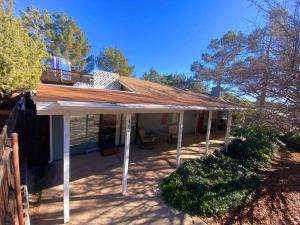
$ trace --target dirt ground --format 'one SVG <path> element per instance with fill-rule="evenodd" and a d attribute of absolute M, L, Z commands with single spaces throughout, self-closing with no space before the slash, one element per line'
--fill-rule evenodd
<path fill-rule="evenodd" d="M 300 224 L 300 151 L 284 150 L 278 153 L 272 163 L 264 172 L 264 180 L 261 188 L 253 197 L 251 201 L 241 210 L 230 214 L 220 219 L 205 219 L 206 224 L 244 224 L 283 225 Z"/>

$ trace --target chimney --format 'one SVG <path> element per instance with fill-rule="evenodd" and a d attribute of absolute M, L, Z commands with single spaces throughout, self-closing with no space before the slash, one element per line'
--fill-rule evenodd
<path fill-rule="evenodd" d="M 212 87 L 211 92 L 211 96 L 217 97 L 219 98 L 223 98 L 224 96 L 224 89 L 220 86 L 214 86 L 216 87 Z"/>

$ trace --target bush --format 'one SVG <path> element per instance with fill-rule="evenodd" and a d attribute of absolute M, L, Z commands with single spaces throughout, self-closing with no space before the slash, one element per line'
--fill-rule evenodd
<path fill-rule="evenodd" d="M 175 208 L 180 209 L 191 215 L 211 216 L 223 214 L 238 207 L 248 200 L 252 193 L 256 190 L 260 183 L 260 179 L 259 175 L 253 172 L 246 167 L 240 165 L 239 161 L 231 158 L 220 153 L 215 156 L 209 156 L 208 158 L 204 159 L 191 160 L 182 165 L 179 169 L 164 180 L 161 186 L 162 194 L 164 200 Z"/>
<path fill-rule="evenodd" d="M 271 128 L 264 126 L 254 124 L 250 124 L 240 128 L 234 130 L 234 135 L 239 138 L 234 139 L 228 147 L 227 154 L 231 157 L 237 159 L 241 159 L 243 164 L 248 164 L 256 166 L 265 164 L 270 160 L 273 153 L 274 147 L 277 143 L 279 135 L 279 132 Z"/>
<path fill-rule="evenodd" d="M 293 131 L 291 132 L 290 132 L 286 134 L 282 137 L 282 139 L 287 145 L 287 146 L 299 151 L 300 151 L 300 132 L 298 131 Z"/>
<path fill-rule="evenodd" d="M 166 203 L 191 215 L 206 216 L 219 216 L 238 208 L 247 202 L 260 185 L 261 178 L 257 168 L 263 165 L 270 159 L 275 142 L 276 144 L 277 131 L 269 130 L 265 127 L 261 127 L 254 125 L 250 125 L 235 131 L 241 138 L 235 139 L 229 147 L 227 153 L 217 153 L 206 158 L 187 161 L 168 177 L 164 179 L 161 185 L 161 193 Z"/>

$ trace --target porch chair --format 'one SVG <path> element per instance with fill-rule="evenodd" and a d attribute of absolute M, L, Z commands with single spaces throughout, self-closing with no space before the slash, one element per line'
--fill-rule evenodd
<path fill-rule="evenodd" d="M 139 127 L 138 132 L 140 138 L 141 144 L 149 145 L 153 145 L 157 144 L 157 137 L 153 135 L 147 135 L 144 129 L 145 128 L 140 128 Z"/>

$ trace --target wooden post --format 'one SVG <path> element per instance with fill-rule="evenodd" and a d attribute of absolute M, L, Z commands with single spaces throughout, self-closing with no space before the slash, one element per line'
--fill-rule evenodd
<path fill-rule="evenodd" d="M 225 137 L 225 150 L 227 153 L 227 149 L 229 144 L 230 131 L 231 129 L 232 115 L 232 111 L 228 111 L 227 120 L 226 134 Z"/>
<path fill-rule="evenodd" d="M 22 198 L 21 190 L 20 177 L 19 157 L 18 135 L 17 133 L 16 133 L 14 133 L 11 135 L 12 139 L 13 159 L 14 174 L 15 192 L 16 202 L 17 206 L 17 210 L 19 225 L 24 225 L 25 223 L 23 215 Z"/>
<path fill-rule="evenodd" d="M 64 195 L 63 199 L 64 203 L 64 223 L 65 223 L 69 222 L 70 216 L 69 196 L 69 185 L 70 165 L 70 117 L 69 115 L 65 115 L 63 116 L 64 126 L 64 157 L 63 162 L 64 186 Z"/>
<path fill-rule="evenodd" d="M 212 116 L 212 112 L 211 110 L 209 111 L 208 120 L 207 128 L 206 139 L 205 154 L 206 157 L 208 154 L 209 142 L 211 127 Z"/>
<path fill-rule="evenodd" d="M 127 191 L 127 185 L 128 173 L 129 155 L 130 144 L 131 130 L 131 113 L 126 113 L 126 125 L 125 140 L 124 157 L 123 168 L 123 172 L 122 189 L 122 194 L 125 195 Z"/>
<path fill-rule="evenodd" d="M 180 165 L 180 157 L 182 141 L 183 124 L 184 115 L 184 111 L 181 111 L 179 116 L 178 133 L 177 151 L 177 156 L 176 161 L 177 169 Z"/>

